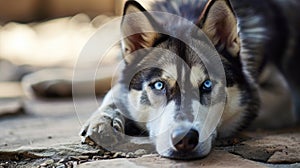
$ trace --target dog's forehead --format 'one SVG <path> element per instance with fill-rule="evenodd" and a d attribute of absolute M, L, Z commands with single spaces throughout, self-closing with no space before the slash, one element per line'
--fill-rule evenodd
<path fill-rule="evenodd" d="M 196 44 L 193 43 L 198 43 L 198 44 L 207 42 L 204 40 L 203 42 L 202 40 L 191 37 L 191 41 L 188 42 L 188 45 L 186 42 L 182 41 L 181 40 L 174 37 L 171 37 L 167 38 L 163 38 L 163 40 L 159 39 L 157 40 L 158 42 L 155 47 L 161 48 L 168 51 L 177 57 L 175 60 L 174 57 L 170 58 L 172 61 L 170 62 L 178 61 L 176 62 L 177 64 L 181 61 L 185 62 L 186 65 L 190 67 L 197 64 L 203 64 L 201 57 L 204 54 L 201 51 L 197 50 L 196 51 L 194 50 L 198 47 L 200 47 Z"/>
<path fill-rule="evenodd" d="M 202 61 L 200 57 L 201 53 L 197 53 L 190 47 L 185 43 L 178 39 L 170 37 L 158 42 L 156 46 L 151 49 L 145 54 L 143 59 L 138 63 L 134 66 L 145 67 L 151 66 L 152 71 L 147 68 L 142 72 L 146 78 L 148 82 L 158 78 L 163 78 L 173 84 L 170 85 L 175 85 L 176 82 L 183 83 L 190 83 L 194 87 L 198 87 L 199 84 L 205 80 L 208 76 L 205 66 Z M 155 71 L 152 70 L 155 69 Z"/>

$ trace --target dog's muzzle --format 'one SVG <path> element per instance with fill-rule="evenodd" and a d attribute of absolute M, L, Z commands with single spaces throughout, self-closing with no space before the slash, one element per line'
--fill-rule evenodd
<path fill-rule="evenodd" d="M 207 139 L 203 140 L 200 139 L 201 133 L 200 134 L 200 129 L 197 129 L 191 126 L 179 126 L 170 130 L 166 133 L 162 135 L 157 137 L 156 142 L 156 149 L 157 151 L 161 156 L 173 159 L 186 160 L 190 160 L 203 158 L 209 154 L 212 148 L 213 141 L 215 140 L 216 135 L 216 131 L 210 135 Z"/>

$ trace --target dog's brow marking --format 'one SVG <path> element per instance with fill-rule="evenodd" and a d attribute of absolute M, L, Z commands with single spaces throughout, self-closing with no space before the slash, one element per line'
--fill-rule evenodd
<path fill-rule="evenodd" d="M 203 81 L 205 80 L 207 75 L 205 74 L 203 65 L 199 64 L 198 64 L 194 66 L 192 66 L 191 71 L 190 80 L 192 84 L 193 87 L 197 87 L 199 86 L 199 82 Z"/>
<path fill-rule="evenodd" d="M 174 79 L 176 81 L 178 77 L 178 74 L 176 65 L 172 64 L 171 65 L 169 64 L 164 67 L 164 71 L 162 75 L 163 78 L 168 79 Z"/>

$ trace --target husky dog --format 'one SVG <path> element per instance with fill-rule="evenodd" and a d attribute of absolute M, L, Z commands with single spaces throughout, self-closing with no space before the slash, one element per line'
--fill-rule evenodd
<path fill-rule="evenodd" d="M 127 1 L 124 10 L 124 15 L 140 13 L 141 17 L 133 18 L 124 18 L 121 25 L 121 29 L 123 36 L 122 47 L 125 63 L 121 78 L 106 96 L 101 106 L 84 125 L 80 134 L 84 142 L 88 137 L 100 145 L 106 143 L 114 144 L 119 141 L 118 132 L 130 135 L 140 135 L 146 132 L 154 142 L 157 152 L 164 157 L 179 159 L 191 159 L 200 158 L 208 155 L 211 150 L 216 137 L 227 137 L 249 125 L 252 120 L 258 116 L 257 123 L 267 123 L 268 127 L 282 126 L 292 122 L 298 117 L 290 115 L 290 111 L 297 111 L 297 106 L 291 106 L 297 103 L 297 97 L 299 92 L 300 78 L 297 73 L 300 53 L 300 17 L 297 13 L 300 9 L 300 4 L 298 0 L 250 0 L 177 0 L 161 1 L 142 3 L 135 1 Z M 177 38 L 159 32 L 166 29 L 173 30 L 199 44 L 211 43 L 222 63 L 222 67 L 225 73 L 226 83 L 224 90 L 218 76 L 210 76 L 203 62 L 191 47 Z M 205 140 L 200 140 L 204 121 L 209 109 L 219 104 L 218 95 L 222 95 L 225 97 L 223 113 L 215 128 Z M 166 12 L 185 18 L 198 27 L 207 37 L 209 41 L 201 39 L 194 31 L 182 23 L 159 15 L 151 15 L 150 11 L 157 11 Z M 148 66 L 149 62 L 155 62 L 159 68 Z M 160 49 L 169 51 L 162 54 L 156 51 Z M 133 35 L 126 36 L 129 32 L 139 32 Z M 194 93 L 199 96 L 187 95 L 186 92 Z M 177 64 L 181 59 L 184 64 Z M 179 56 L 174 57 L 169 52 Z M 295 98 L 292 102 L 291 97 Z"/>

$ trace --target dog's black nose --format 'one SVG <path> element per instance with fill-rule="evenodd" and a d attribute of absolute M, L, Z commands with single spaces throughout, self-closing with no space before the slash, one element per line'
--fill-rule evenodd
<path fill-rule="evenodd" d="M 188 131 L 184 130 L 177 129 L 179 130 L 174 130 L 172 134 L 171 133 L 172 142 L 174 146 L 177 150 L 177 151 L 182 152 L 189 152 L 193 150 L 198 144 L 199 138 L 199 134 L 197 130 L 192 129 Z"/>

